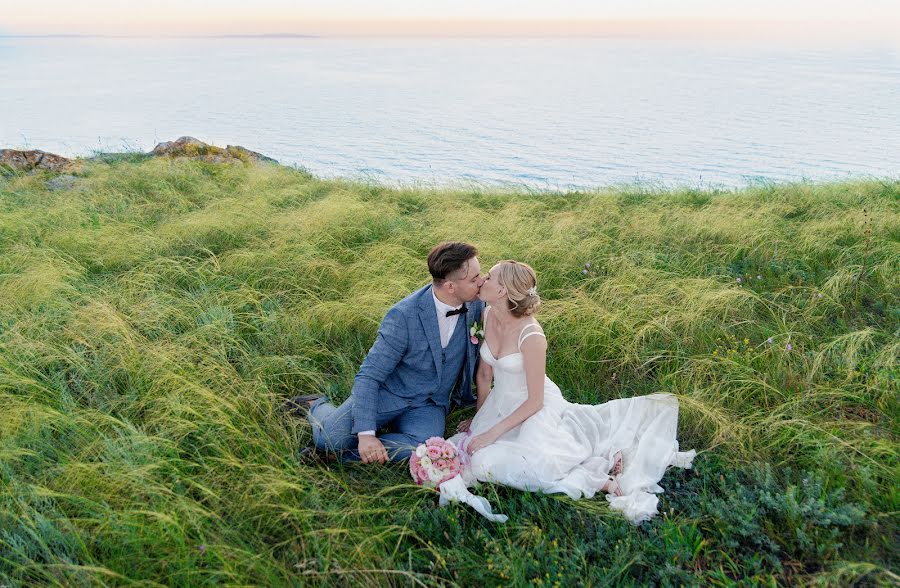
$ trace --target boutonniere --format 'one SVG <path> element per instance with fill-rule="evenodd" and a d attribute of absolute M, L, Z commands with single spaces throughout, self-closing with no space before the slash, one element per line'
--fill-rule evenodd
<path fill-rule="evenodd" d="M 483 325 L 476 320 L 470 328 L 470 340 L 472 344 L 477 345 L 482 342 L 484 338 L 484 334 Z"/>

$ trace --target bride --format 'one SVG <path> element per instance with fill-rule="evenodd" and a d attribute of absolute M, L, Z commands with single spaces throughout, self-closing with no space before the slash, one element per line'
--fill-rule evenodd
<path fill-rule="evenodd" d="M 690 467 L 695 451 L 679 452 L 677 437 L 678 401 L 666 393 L 612 401 L 597 405 L 573 404 L 564 399 L 558 387 L 545 375 L 547 342 L 542 329 L 534 317 L 540 303 L 534 270 L 526 264 L 508 260 L 497 263 L 488 273 L 478 296 L 488 305 L 483 314 L 484 341 L 480 349 L 481 362 L 476 377 L 477 411 L 473 419 L 460 423 L 459 433 L 448 439 L 459 447 L 466 466 L 456 479 L 441 486 L 442 502 L 461 500 L 472 505 L 490 519 L 505 520 L 504 515 L 493 515 L 486 500 L 471 495 L 466 489 L 477 481 L 498 483 L 529 491 L 564 493 L 574 499 L 594 496 L 598 491 L 606 493 L 612 508 L 620 511 L 636 525 L 657 513 L 659 482 L 668 466 Z"/>

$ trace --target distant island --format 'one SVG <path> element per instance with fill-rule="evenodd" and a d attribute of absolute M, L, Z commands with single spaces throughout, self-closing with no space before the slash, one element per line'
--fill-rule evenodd
<path fill-rule="evenodd" d="M 58 34 L 40 34 L 28 35 L 0 34 L 0 38 L 106 38 L 117 39 L 140 38 L 177 39 L 183 38 L 198 39 L 259 38 L 321 38 L 321 35 L 316 35 L 296 33 L 243 34 L 201 35 L 126 35 L 92 34 L 62 33 Z"/>

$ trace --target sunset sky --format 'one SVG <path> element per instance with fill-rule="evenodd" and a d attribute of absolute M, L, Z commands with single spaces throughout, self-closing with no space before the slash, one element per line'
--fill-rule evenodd
<path fill-rule="evenodd" d="M 8 2 L 0 15 L 0 34 L 30 35 L 35 34 L 191 35 L 295 33 L 302 34 L 530 34 L 601 33 L 622 30 L 687 30 L 721 25 L 728 30 L 823 30 L 859 33 L 867 30 L 889 32 L 900 24 L 900 0 L 755 0 L 747 3 L 730 0 L 633 0 L 626 2 L 619 0 L 457 0 L 452 3 L 416 0 L 163 0 L 138 3 L 116 0 L 42 0 L 38 2 Z"/>

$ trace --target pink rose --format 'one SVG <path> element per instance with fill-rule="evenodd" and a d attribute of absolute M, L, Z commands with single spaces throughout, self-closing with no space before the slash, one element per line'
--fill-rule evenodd
<path fill-rule="evenodd" d="M 477 345 L 478 343 L 479 342 L 477 337 L 473 335 L 473 336 L 470 337 L 470 342 Z"/>
<path fill-rule="evenodd" d="M 449 443 L 443 447 L 442 454 L 443 458 L 451 459 L 455 456 L 456 452 L 454 447 Z"/>
<path fill-rule="evenodd" d="M 447 469 L 448 465 L 448 461 L 442 458 L 438 459 L 435 463 L 435 467 L 441 470 L 443 470 Z"/>
<path fill-rule="evenodd" d="M 417 457 L 414 461 L 410 459 L 411 466 L 410 468 L 412 477 L 416 483 L 421 485 L 423 481 L 427 480 L 427 474 L 424 468 L 422 468 Z"/>
<path fill-rule="evenodd" d="M 432 445 L 432 446 L 427 447 L 427 456 L 433 460 L 435 460 L 441 457 L 441 448 L 437 446 Z"/>
<path fill-rule="evenodd" d="M 436 436 L 430 438 L 426 440 L 425 445 L 430 447 L 431 446 L 436 446 L 441 445 L 444 441 L 445 440 L 441 437 Z"/>
<path fill-rule="evenodd" d="M 458 460 L 455 460 L 449 464 L 449 470 L 444 479 L 445 481 L 453 478 L 462 473 L 462 467 Z"/>

